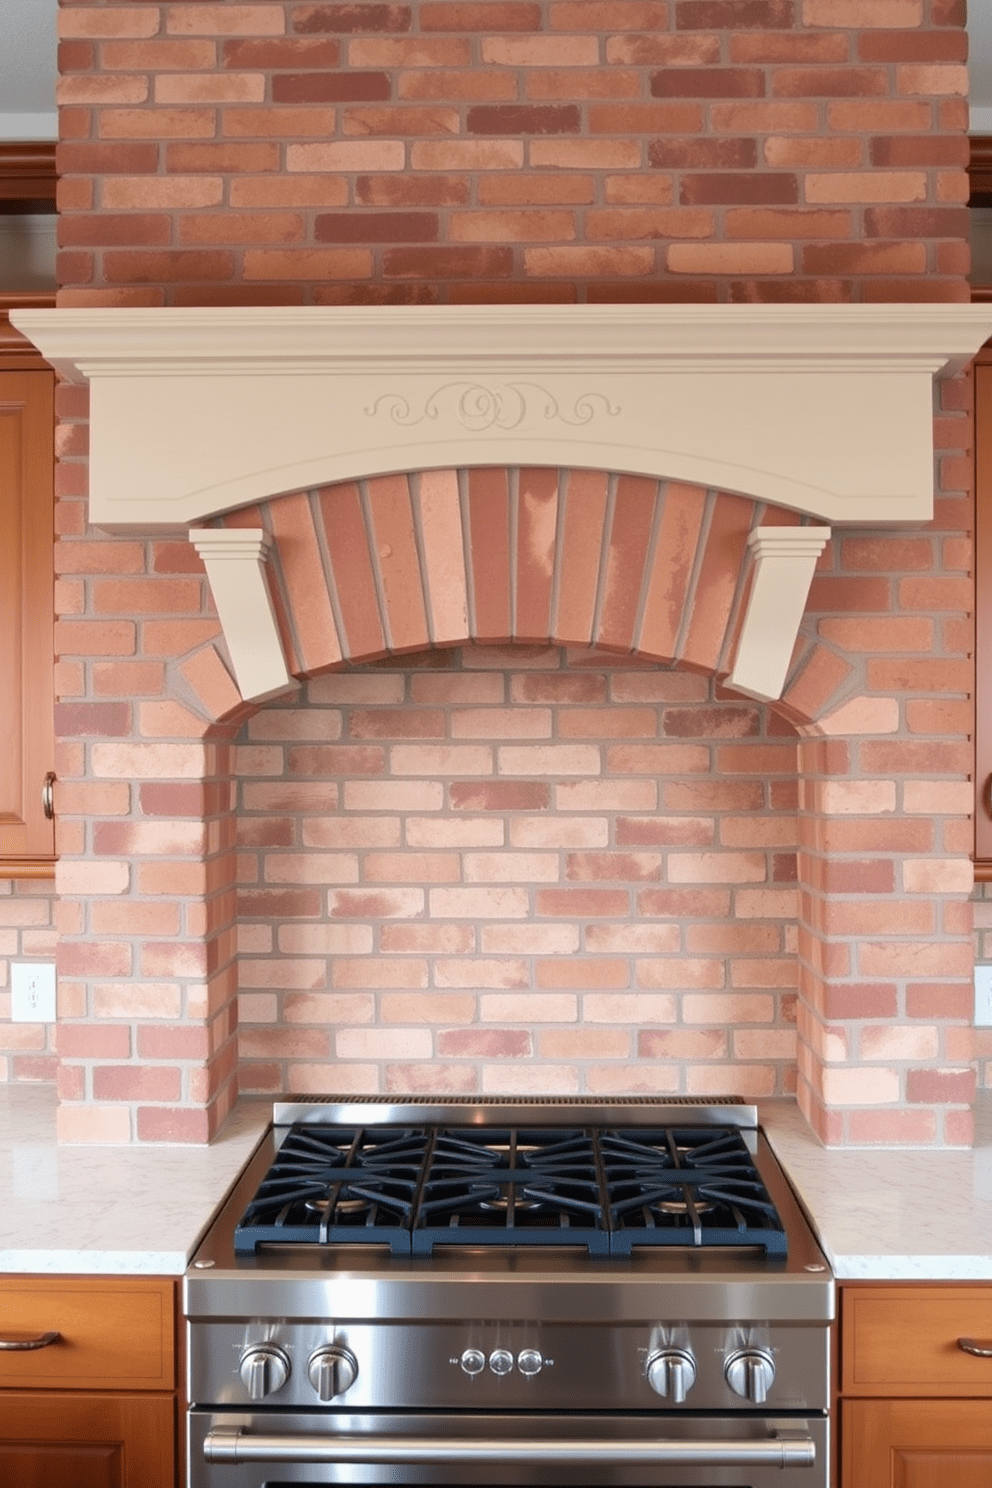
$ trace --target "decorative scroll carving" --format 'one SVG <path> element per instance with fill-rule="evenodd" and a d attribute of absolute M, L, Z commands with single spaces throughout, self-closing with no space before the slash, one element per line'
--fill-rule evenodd
<path fill-rule="evenodd" d="M 599 414 L 615 417 L 622 411 L 602 393 L 590 389 L 573 400 L 571 414 L 563 411 L 555 395 L 537 383 L 514 382 L 496 386 L 466 380 L 443 384 L 426 399 L 420 412 L 414 412 L 409 401 L 404 395 L 394 392 L 381 395 L 363 410 L 370 418 L 385 413 L 393 423 L 403 427 L 414 426 L 428 419 L 437 420 L 443 415 L 445 403 L 452 405 L 449 410 L 462 426 L 473 433 L 495 428 L 513 430 L 530 418 L 542 417 L 546 420 L 558 420 L 575 428 L 588 424 Z"/>

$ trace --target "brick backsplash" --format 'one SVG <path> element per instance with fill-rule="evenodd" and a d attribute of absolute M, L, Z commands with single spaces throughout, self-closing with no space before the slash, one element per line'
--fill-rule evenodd
<path fill-rule="evenodd" d="M 963 0 L 747 0 L 525 0 L 390 4 L 71 3 L 61 8 L 60 280 L 64 304 L 448 302 L 511 300 L 954 300 L 967 295 L 967 79 Z"/>
<path fill-rule="evenodd" d="M 737 698 L 714 699 L 712 681 L 684 671 L 620 667 L 607 655 L 523 647 L 515 670 L 503 647 L 428 653 L 412 669 L 334 672 L 310 681 L 302 707 L 268 706 L 246 723 L 237 743 L 241 1088 L 265 1091 L 338 1089 L 692 1093 L 722 1091 L 752 1096 L 791 1093 L 795 1074 L 796 789 L 794 732 L 759 705 Z"/>
<path fill-rule="evenodd" d="M 837 530 L 820 561 L 782 704 L 756 705 L 721 689 L 741 612 L 743 537 L 755 522 L 799 520 L 728 494 L 585 470 L 459 473 L 473 533 L 454 589 L 438 538 L 455 474 L 437 471 L 282 496 L 223 520 L 266 527 L 273 536 L 276 614 L 302 693 L 249 711 L 240 703 L 199 559 L 182 532 L 118 538 L 87 525 L 86 395 L 58 391 L 58 896 L 21 883 L 0 894 L 0 1015 L 7 956 L 58 953 L 60 1130 L 66 1140 L 205 1140 L 217 1129 L 238 1089 L 314 1089 L 792 1092 L 826 1142 L 967 1142 L 974 1077 L 990 1078 L 992 1050 L 970 1026 L 973 935 L 986 950 L 984 897 L 971 904 L 971 469 L 968 383 L 942 383 L 935 419 L 935 519 L 912 532 Z M 60 303 L 66 306 L 634 301 L 898 301 L 968 299 L 967 90 L 964 0 L 412 0 L 408 3 L 133 3 L 63 0 L 60 12 Z M 0 1023 L 5 1078 L 49 1077 L 54 1061 L 43 1030 Z M 584 523 L 565 529 L 563 570 L 548 567 L 541 526 L 565 488 L 612 531 L 604 548 Z M 644 571 L 645 534 L 662 506 L 673 519 L 671 564 Z"/>

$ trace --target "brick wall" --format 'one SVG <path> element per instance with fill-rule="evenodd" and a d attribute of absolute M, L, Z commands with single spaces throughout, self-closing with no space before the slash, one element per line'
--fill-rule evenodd
<path fill-rule="evenodd" d="M 60 279 L 63 303 L 114 302 L 134 304 L 419 302 L 517 300 L 932 300 L 967 296 L 965 0 L 454 0 L 395 3 L 79 3 L 63 0 L 61 12 Z"/>
<path fill-rule="evenodd" d="M 918 533 L 838 532 L 821 560 L 783 706 L 768 710 L 719 692 L 742 596 L 739 562 L 702 545 L 697 566 L 722 617 L 693 631 L 681 566 L 662 574 L 654 645 L 633 636 L 623 568 L 599 651 L 577 655 L 572 612 L 543 632 L 504 617 L 489 585 L 492 547 L 475 555 L 482 610 L 414 666 L 386 658 L 375 605 L 390 604 L 399 653 L 425 646 L 422 599 L 382 572 L 373 593 L 323 597 L 294 537 L 327 495 L 286 498 L 228 518 L 274 531 L 280 623 L 307 684 L 299 708 L 276 702 L 248 717 L 238 702 L 201 565 L 182 534 L 113 539 L 86 524 L 86 398 L 61 389 L 58 530 L 60 1129 L 67 1140 L 204 1140 L 225 1116 L 241 1072 L 248 1087 L 678 1089 L 792 1090 L 827 1141 L 967 1141 L 976 1048 L 968 1021 L 970 974 L 970 471 L 966 384 L 943 384 L 936 422 L 937 517 Z M 60 302 L 67 305 L 632 300 L 962 300 L 968 297 L 965 38 L 962 0 L 571 0 L 390 4 L 62 3 Z M 366 799 L 401 764 L 438 808 Z M 544 747 L 585 760 L 586 775 L 536 764 Z M 452 769 L 453 749 L 488 756 L 478 777 Z M 635 939 L 622 946 L 620 906 L 634 913 Z M 512 751 L 530 751 L 527 774 L 504 769 Z M 526 783 L 527 802 L 490 791 Z M 359 851 L 346 835 L 376 833 Z"/>
<path fill-rule="evenodd" d="M 51 961 L 55 956 L 56 941 L 54 892 L 49 882 L 0 880 L 0 1080 L 53 1081 L 56 1075 L 57 1058 L 55 1052 L 54 1028 L 49 1025 L 17 1023 L 10 1021 L 11 962 L 36 960 Z"/>

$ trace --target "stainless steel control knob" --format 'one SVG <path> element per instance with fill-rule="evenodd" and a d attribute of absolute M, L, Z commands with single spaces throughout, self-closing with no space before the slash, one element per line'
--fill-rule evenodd
<path fill-rule="evenodd" d="M 486 1356 L 481 1350 L 474 1348 L 466 1348 L 461 1355 L 459 1361 L 462 1371 L 470 1376 L 475 1376 L 484 1370 L 486 1363 Z"/>
<path fill-rule="evenodd" d="M 291 1364 L 288 1356 L 282 1349 L 271 1343 L 261 1343 L 247 1347 L 241 1355 L 239 1371 L 241 1379 L 252 1400 L 260 1400 L 278 1391 L 287 1381 L 291 1372 Z"/>
<path fill-rule="evenodd" d="M 733 1352 L 726 1358 L 724 1372 L 728 1384 L 735 1393 L 755 1404 L 764 1404 L 775 1377 L 775 1365 L 771 1354 L 762 1349 L 744 1348 Z"/>
<path fill-rule="evenodd" d="M 308 1377 L 320 1400 L 327 1402 L 348 1390 L 358 1376 L 358 1363 L 348 1350 L 336 1345 L 319 1348 L 310 1357 L 308 1364 Z"/>
<path fill-rule="evenodd" d="M 489 1357 L 489 1367 L 492 1373 L 501 1376 L 509 1374 L 514 1369 L 514 1356 L 508 1349 L 499 1348 L 492 1351 Z"/>
<path fill-rule="evenodd" d="M 697 1373 L 694 1358 L 688 1350 L 671 1348 L 652 1355 L 647 1362 L 647 1381 L 655 1392 L 677 1404 L 683 1403 L 695 1382 Z"/>
<path fill-rule="evenodd" d="M 532 1348 L 527 1348 L 520 1351 L 517 1357 L 516 1363 L 518 1371 L 526 1377 L 532 1377 L 537 1375 L 543 1367 L 544 1360 L 540 1352 Z"/>

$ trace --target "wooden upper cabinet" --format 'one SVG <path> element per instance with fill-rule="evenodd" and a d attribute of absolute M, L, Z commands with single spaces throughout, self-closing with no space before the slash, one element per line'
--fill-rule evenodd
<path fill-rule="evenodd" d="M 38 302 L 39 297 L 9 296 L 0 298 L 0 656 L 0 877 L 48 877 L 54 870 L 54 824 L 44 801 L 46 780 L 54 771 L 53 529 L 54 431 L 54 374 L 10 327 L 6 314 L 12 303 Z"/>

